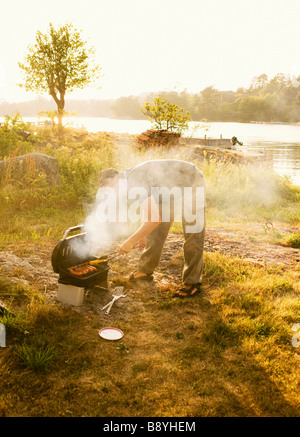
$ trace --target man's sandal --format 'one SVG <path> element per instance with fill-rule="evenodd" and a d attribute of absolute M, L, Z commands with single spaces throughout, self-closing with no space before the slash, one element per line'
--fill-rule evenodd
<path fill-rule="evenodd" d="M 200 283 L 193 285 L 189 288 L 188 289 L 183 287 L 177 290 L 172 296 L 172 298 L 181 298 L 194 297 L 200 293 L 202 284 Z"/>
<path fill-rule="evenodd" d="M 129 281 L 133 282 L 134 281 L 140 281 L 138 280 L 147 281 L 153 281 L 153 274 L 151 273 L 143 275 L 144 276 L 135 277 L 135 273 L 131 273 L 129 277 Z"/>

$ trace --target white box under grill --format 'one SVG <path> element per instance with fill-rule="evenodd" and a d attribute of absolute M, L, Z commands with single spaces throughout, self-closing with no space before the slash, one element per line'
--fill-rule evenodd
<path fill-rule="evenodd" d="M 83 301 L 85 288 L 71 285 L 67 284 L 58 283 L 57 300 L 62 302 L 65 303 L 76 306 L 80 306 L 81 305 Z"/>

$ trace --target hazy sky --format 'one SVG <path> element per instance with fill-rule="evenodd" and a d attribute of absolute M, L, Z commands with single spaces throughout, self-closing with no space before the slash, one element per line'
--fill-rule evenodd
<path fill-rule="evenodd" d="M 186 89 L 191 92 L 200 92 L 203 88 L 212 85 L 221 90 L 235 90 L 241 86 L 249 87 L 253 77 L 265 73 L 271 78 L 278 73 L 300 73 L 300 0 L 93 0 L 10 0 L 0 0 L 0 100 L 15 101 L 34 98 L 35 94 L 27 93 L 16 85 L 23 78 L 17 63 L 23 61 L 27 46 L 34 42 L 37 29 L 46 33 L 51 21 L 55 26 L 70 21 L 96 49 L 96 58 L 102 69 L 101 89 L 70 94 L 69 97 L 90 98 L 115 98 L 121 96 L 136 95 L 147 91 L 178 90 Z"/>

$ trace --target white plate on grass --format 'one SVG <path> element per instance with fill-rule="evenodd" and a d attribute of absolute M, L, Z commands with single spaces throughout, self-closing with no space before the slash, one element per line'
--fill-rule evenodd
<path fill-rule="evenodd" d="M 124 334 L 120 329 L 111 327 L 106 327 L 99 330 L 99 336 L 107 340 L 117 340 L 121 339 L 124 335 Z"/>

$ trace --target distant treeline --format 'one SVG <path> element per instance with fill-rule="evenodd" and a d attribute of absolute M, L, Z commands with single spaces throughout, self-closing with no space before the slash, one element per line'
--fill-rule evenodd
<path fill-rule="evenodd" d="M 288 122 L 292 123 L 300 121 L 300 83 L 283 74 L 278 74 L 269 80 L 265 73 L 254 78 L 249 88 L 239 88 L 235 91 L 221 91 L 210 86 L 197 93 L 192 94 L 185 91 L 179 93 L 174 91 L 148 94 L 137 96 L 122 97 L 112 100 L 77 100 L 67 99 L 65 109 L 70 113 L 75 112 L 82 117 L 102 117 L 128 119 L 144 119 L 141 109 L 146 102 L 152 103 L 155 97 L 159 94 L 165 95 L 168 101 L 178 105 L 186 110 L 190 111 L 192 120 L 197 121 L 205 120 L 210 121 L 224 121 L 247 122 L 253 121 L 270 122 Z M 28 102 L 14 103 L 0 102 L 0 116 L 12 115 L 18 112 L 23 116 L 36 116 L 40 110 L 55 110 L 55 105 L 49 100 L 41 98 Z"/>
<path fill-rule="evenodd" d="M 283 74 L 278 74 L 269 81 L 267 75 L 263 74 L 254 78 L 249 88 L 239 88 L 235 91 L 221 91 L 211 86 L 206 88 L 197 94 L 191 94 L 184 91 L 180 93 L 172 92 L 163 93 L 171 103 L 177 104 L 190 112 L 192 120 L 199 121 L 205 119 L 209 121 L 221 121 L 244 122 L 256 121 L 267 122 L 275 122 L 277 121 L 295 123 L 300 121 L 300 83 Z M 124 101 L 119 100 L 118 105 L 119 113 L 121 116 L 120 107 L 124 108 Z M 147 96 L 147 101 L 152 99 L 156 96 Z M 134 97 L 129 99 L 132 99 L 131 106 L 133 106 Z"/>
<path fill-rule="evenodd" d="M 76 112 L 78 116 L 85 117 L 113 117 L 114 115 L 111 108 L 115 101 L 116 100 L 78 100 L 68 99 L 67 95 L 65 110 L 70 113 Z M 51 98 L 38 98 L 33 100 L 22 102 L 12 103 L 4 102 L 0 102 L 0 116 L 3 116 L 7 115 L 12 116 L 19 112 L 24 117 L 36 117 L 40 111 L 55 111 L 57 108 L 54 102 Z"/>

